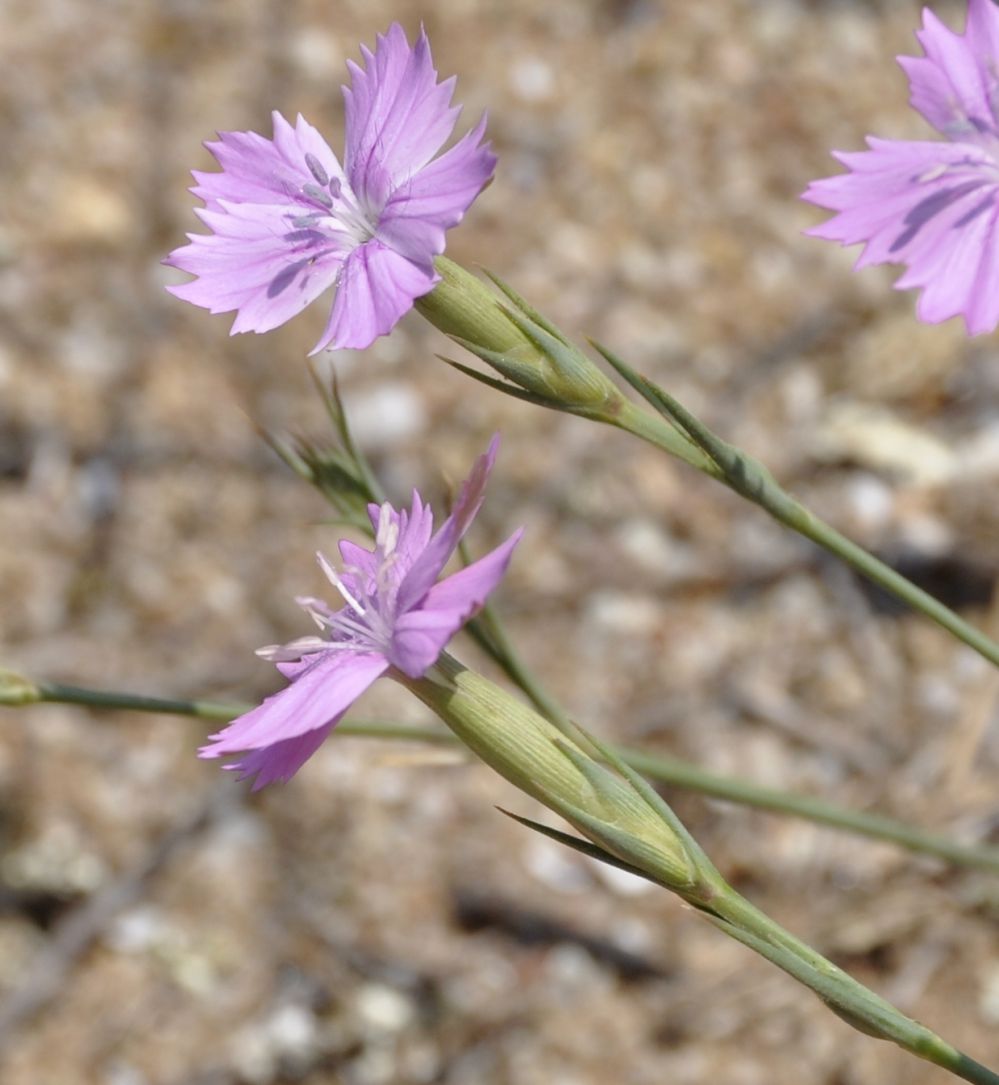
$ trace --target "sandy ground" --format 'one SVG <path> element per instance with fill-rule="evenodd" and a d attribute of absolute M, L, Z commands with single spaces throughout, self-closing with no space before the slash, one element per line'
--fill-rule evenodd
<path fill-rule="evenodd" d="M 278 685 L 253 648 L 305 632 L 292 595 L 321 590 L 311 554 L 336 539 L 320 497 L 290 477 L 253 427 L 322 434 L 323 416 L 303 362 L 326 317 L 323 304 L 271 335 L 227 338 L 228 322 L 169 298 L 161 257 L 195 227 L 187 171 L 211 166 L 199 143 L 217 129 L 269 129 L 269 111 L 302 112 L 340 146 L 345 62 L 397 17 L 411 32 L 424 20 L 441 73 L 457 73 L 466 125 L 488 107 L 498 177 L 450 239 L 451 256 L 494 269 L 573 335 L 598 336 L 755 454 L 833 523 L 912 572 L 977 622 L 990 623 L 999 509 L 999 353 L 994 336 L 968 341 L 960 325 L 921 327 L 884 268 L 851 275 L 852 255 L 801 235 L 823 216 L 796 198 L 810 180 L 836 170 L 829 149 L 858 149 L 865 134 L 923 137 L 894 54 L 914 51 L 915 3 L 816 0 L 679 4 L 650 0 L 224 1 L 6 0 L 0 8 L 0 177 L 0 663 L 41 678 L 169 695 L 256 699 Z M 329 742 L 291 784 L 255 795 L 192 755 L 209 726 L 198 721 L 47 706 L 3 713 L 0 749 L 0 1076 L 6 1085 L 630 1084 L 907 1085 L 945 1081 L 944 1073 L 850 1030 L 799 988 L 661 892 L 618 877 L 505 821 L 496 804 L 536 817 L 539 810 L 484 768 L 450 753 L 341 738 Z M 488 392 L 434 360 L 446 343 L 414 314 L 367 353 L 333 357 L 359 437 L 389 489 L 402 499 L 415 484 L 438 499 L 497 429 L 504 448 L 472 546 L 482 551 L 522 523 L 528 531 L 497 601 L 523 651 L 579 720 L 603 734 L 755 780 L 894 815 L 969 841 L 997 840 L 995 678 L 971 652 L 871 594 L 853 575 L 715 485 L 628 438 Z M 997 880 L 793 821 L 669 792 L 668 796 L 734 885 L 841 964 L 982 1060 L 999 1062 Z M 394 687 L 376 690 L 358 709 L 363 716 L 425 722 L 423 710 Z M 964 5 L 933 6 L 956 26 Z"/>

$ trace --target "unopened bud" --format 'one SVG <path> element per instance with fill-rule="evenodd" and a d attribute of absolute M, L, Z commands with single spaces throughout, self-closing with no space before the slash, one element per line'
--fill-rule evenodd
<path fill-rule="evenodd" d="M 428 294 L 416 300 L 416 309 L 431 323 L 487 363 L 532 400 L 549 407 L 608 421 L 617 414 L 624 397 L 606 375 L 580 350 L 506 284 L 492 278 L 506 297 L 500 297 L 474 276 L 443 256 L 435 262 L 442 281 Z"/>
<path fill-rule="evenodd" d="M 511 783 L 566 818 L 579 831 L 613 855 L 639 869 L 661 883 L 681 891 L 695 884 L 696 870 L 680 838 L 629 783 L 593 759 L 543 717 L 493 683 L 443 654 L 427 677 L 404 682 L 424 703 L 434 710 L 464 744 Z"/>

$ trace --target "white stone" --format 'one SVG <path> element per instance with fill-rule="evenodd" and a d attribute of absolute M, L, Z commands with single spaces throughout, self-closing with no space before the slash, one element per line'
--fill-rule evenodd
<path fill-rule="evenodd" d="M 411 1024 L 415 1015 L 415 1009 L 410 998 L 393 988 L 385 985 L 371 983 L 361 988 L 357 994 L 355 1003 L 358 1013 L 367 1025 L 374 1030 L 389 1033 L 401 1031 Z"/>
<path fill-rule="evenodd" d="M 555 78 L 551 67 L 544 61 L 536 57 L 522 57 L 513 63 L 510 70 L 510 79 L 512 87 L 517 96 L 526 101 L 543 101 L 551 97 L 555 88 Z"/>
<path fill-rule="evenodd" d="M 427 424 L 426 410 L 422 401 L 409 385 L 402 382 L 388 382 L 384 381 L 364 392 L 351 396 L 348 415 L 353 432 L 360 444 L 368 447 L 391 446 L 424 431 Z"/>

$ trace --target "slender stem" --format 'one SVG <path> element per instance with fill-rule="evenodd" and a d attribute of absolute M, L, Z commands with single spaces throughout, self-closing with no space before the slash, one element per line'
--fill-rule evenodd
<path fill-rule="evenodd" d="M 713 461 L 682 434 L 660 416 L 650 414 L 628 401 L 624 401 L 624 407 L 616 414 L 599 420 L 615 426 L 673 455 L 718 481 L 725 481 L 724 474 Z"/>
<path fill-rule="evenodd" d="M 999 643 L 963 619 L 949 608 L 814 515 L 805 507 L 785 493 L 782 500 L 759 503 L 776 519 L 840 558 L 874 582 L 925 615 L 995 665 L 999 666 Z"/>
<path fill-rule="evenodd" d="M 999 1078 L 995 1073 L 963 1052 L 957 1051 L 956 1058 L 948 1068 L 956 1075 L 976 1085 L 995 1085 Z"/>
<path fill-rule="evenodd" d="M 98 708 L 104 708 L 189 716 L 210 720 L 227 721 L 251 709 L 253 705 L 242 703 L 229 703 L 198 699 L 194 700 L 170 699 L 113 691 L 97 690 L 58 683 L 38 683 L 34 687 L 38 695 L 23 703 L 40 702 L 59 703 Z M 0 688 L 0 704 L 3 704 L 2 692 Z"/>
<path fill-rule="evenodd" d="M 414 726 L 371 721 L 358 721 L 346 720 L 337 725 L 337 734 L 342 736 L 370 738 L 382 740 L 413 741 L 424 744 L 451 746 L 459 746 L 458 741 L 451 732 L 436 726 Z"/>
<path fill-rule="evenodd" d="M 618 754 L 631 766 L 648 778 L 725 801 L 792 816 L 837 829 L 892 843 L 910 851 L 934 856 L 959 865 L 969 865 L 999 873 L 999 849 L 961 844 L 948 838 L 929 833 L 897 820 L 874 814 L 849 809 L 811 797 L 764 787 L 738 778 L 713 774 L 689 763 L 624 747 L 616 747 Z"/>
<path fill-rule="evenodd" d="M 892 843 L 911 851 L 935 856 L 960 865 L 972 865 L 999 873 L 999 850 L 967 846 L 883 816 L 856 811 L 807 796 L 766 788 L 741 779 L 716 775 L 687 762 L 623 747 L 613 747 L 627 763 L 650 779 L 727 801 L 800 818 L 831 827 Z M 483 625 L 475 638 L 502 667 L 507 676 L 525 692 L 537 709 L 559 728 L 575 737 L 576 730 L 567 714 L 520 659 L 495 609 L 488 603 L 477 619 Z"/>
<path fill-rule="evenodd" d="M 928 855 L 959 865 L 999 873 L 999 849 L 963 844 L 879 815 L 852 810 L 806 796 L 763 787 L 740 779 L 713 774 L 682 760 L 652 754 L 622 746 L 614 746 L 616 753 L 636 770 L 653 781 L 725 801 L 787 815 L 896 845 L 914 853 Z M 243 703 L 158 698 L 121 692 L 90 689 L 56 683 L 25 683 L 16 687 L 16 693 L 5 700 L 4 686 L 0 683 L 0 706 L 44 702 L 187 716 L 223 722 L 249 711 L 254 705 Z M 388 723 L 345 720 L 338 727 L 338 735 L 446 744 L 454 742 L 453 736 L 437 728 L 405 726 Z M 511 651 L 506 660 L 516 674 L 520 667 L 537 708 L 558 726 L 554 714 L 562 710 L 519 661 L 499 624 L 499 640 Z M 562 712 L 562 719 L 572 724 Z"/>
<path fill-rule="evenodd" d="M 710 919 L 726 933 L 754 950 L 814 991 L 829 1007 L 851 1025 L 872 1036 L 890 1041 L 917 1056 L 931 1062 L 976 1085 L 999 1085 L 999 1075 L 959 1051 L 923 1025 L 907 1017 L 886 1001 L 786 930 L 721 881 L 717 893 L 703 909 Z"/>
<path fill-rule="evenodd" d="M 605 357 L 633 382 L 661 414 L 651 415 L 637 408 L 605 420 L 668 452 L 673 452 L 678 427 L 702 449 L 711 462 L 711 469 L 705 471 L 766 511 L 779 522 L 819 545 L 895 596 L 926 616 L 995 665 L 999 666 L 999 643 L 967 622 L 945 605 L 820 519 L 779 485 L 767 469 L 752 457 L 719 438 L 663 390 L 633 373 L 617 357 L 600 347 Z"/>
<path fill-rule="evenodd" d="M 466 627 L 473 637 L 503 670 L 507 677 L 523 691 L 541 714 L 561 730 L 574 738 L 576 730 L 568 714 L 559 703 L 544 687 L 519 656 L 494 606 L 487 601 L 476 618 Z"/>

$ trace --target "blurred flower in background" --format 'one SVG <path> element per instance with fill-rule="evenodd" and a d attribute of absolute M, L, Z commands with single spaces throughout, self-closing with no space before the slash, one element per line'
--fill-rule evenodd
<path fill-rule="evenodd" d="M 909 268 L 895 283 L 896 289 L 923 288 L 916 312 L 921 320 L 936 323 L 961 314 L 971 335 L 992 331 L 999 322 L 999 59 L 999 8 L 990 0 L 970 0 L 965 34 L 952 33 L 929 9 L 924 10 L 923 30 L 916 33 L 926 56 L 898 58 L 910 81 L 912 106 L 950 142 L 868 139 L 869 151 L 834 155 L 852 172 L 811 183 L 803 198 L 838 214 L 809 233 L 846 244 L 866 243 L 856 268 L 879 263 L 903 263 Z"/>

